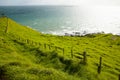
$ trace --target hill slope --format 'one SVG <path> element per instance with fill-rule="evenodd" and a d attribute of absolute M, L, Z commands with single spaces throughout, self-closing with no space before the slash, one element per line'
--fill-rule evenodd
<path fill-rule="evenodd" d="M 89 34 L 83 37 L 81 37 L 58 36 L 47 34 L 43 34 L 25 26 L 19 24 L 9 18 L 5 17 L 1 17 L 0 20 L 0 73 L 0 80 L 52 80 L 118 80 L 118 76 L 120 73 L 120 59 L 119 61 L 120 53 L 120 37 L 116 35 L 108 34 L 104 34 L 100 33 L 96 34 Z M 101 56 L 102 58 L 101 73 L 98 73 L 99 59 Z M 85 51 L 87 56 L 83 55 L 84 50 Z"/>

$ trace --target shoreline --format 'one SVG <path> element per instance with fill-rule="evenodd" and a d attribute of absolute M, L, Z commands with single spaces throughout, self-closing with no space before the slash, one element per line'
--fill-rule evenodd
<path fill-rule="evenodd" d="M 70 36 L 70 37 L 82 37 L 87 35 L 94 35 L 94 34 L 112 34 L 112 35 L 117 35 L 117 36 L 120 36 L 120 33 L 117 34 L 113 34 L 113 33 L 106 33 L 104 31 L 101 31 L 101 32 L 88 33 L 86 32 L 86 33 L 81 33 L 81 32 L 72 32 L 72 33 L 54 34 L 54 33 L 45 33 L 45 32 L 40 32 L 39 30 L 38 32 L 42 33 L 43 34 L 55 35 L 55 36 Z M 34 29 L 33 29 L 34 30 Z M 37 30 L 36 31 L 37 31 Z"/>

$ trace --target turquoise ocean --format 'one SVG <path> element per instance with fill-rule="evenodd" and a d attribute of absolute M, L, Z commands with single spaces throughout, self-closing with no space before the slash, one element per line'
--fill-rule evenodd
<path fill-rule="evenodd" d="M 104 31 L 106 33 L 120 34 L 120 8 L 118 7 L 103 7 L 105 8 L 99 7 L 93 7 L 77 6 L 0 6 L 0 14 L 4 13 L 6 15 L 17 22 L 23 25 L 25 25 L 34 29 L 41 32 L 46 33 L 61 35 L 62 35 L 65 33 L 67 33 L 80 32 L 81 34 L 85 32 L 86 30 L 86 33 L 92 33 Z"/>

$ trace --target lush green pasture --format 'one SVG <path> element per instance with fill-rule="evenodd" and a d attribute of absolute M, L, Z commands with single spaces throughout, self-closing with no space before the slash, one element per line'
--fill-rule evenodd
<path fill-rule="evenodd" d="M 0 20 L 0 80 L 118 80 L 118 76 L 120 73 L 120 43 L 120 36 L 109 34 L 100 33 L 94 34 L 90 34 L 83 36 L 78 36 L 80 37 L 74 36 L 75 37 L 65 36 L 59 36 L 47 34 L 43 34 L 39 32 L 25 26 L 21 25 L 7 17 L 1 17 Z M 102 56 L 101 73 L 98 73 L 99 60 Z M 83 52 L 86 52 L 86 56 L 83 56 Z"/>

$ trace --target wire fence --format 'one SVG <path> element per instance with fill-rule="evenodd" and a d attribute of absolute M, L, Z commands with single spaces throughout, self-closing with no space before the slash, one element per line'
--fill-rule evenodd
<path fill-rule="evenodd" d="M 24 39 L 18 36 L 15 40 L 17 40 L 23 43 L 25 43 L 32 46 L 38 46 L 41 50 L 44 49 L 42 50 L 54 51 L 58 52 L 59 50 L 60 54 L 61 52 L 64 58 L 67 51 L 65 51 L 66 49 L 62 47 L 56 46 L 50 44 L 37 42 L 33 41 L 29 39 Z M 69 54 L 72 59 L 75 58 L 80 59 L 84 65 L 87 65 L 87 56 L 89 56 L 91 55 L 88 55 L 86 51 L 82 52 L 84 53 L 75 52 L 71 46 L 71 49 L 68 50 L 70 50 L 70 54 Z M 8 17 L 7 17 L 3 14 L 1 14 L 0 17 L 2 17 L 6 18 L 6 24 L 5 28 L 6 26 L 5 33 L 9 32 L 8 31 L 9 25 L 9 22 Z M 100 57 L 99 61 L 98 65 L 99 63 L 97 71 L 99 75 L 101 73 L 102 67 L 102 57 Z M 120 73 L 118 76 L 118 80 L 120 80 Z"/>

